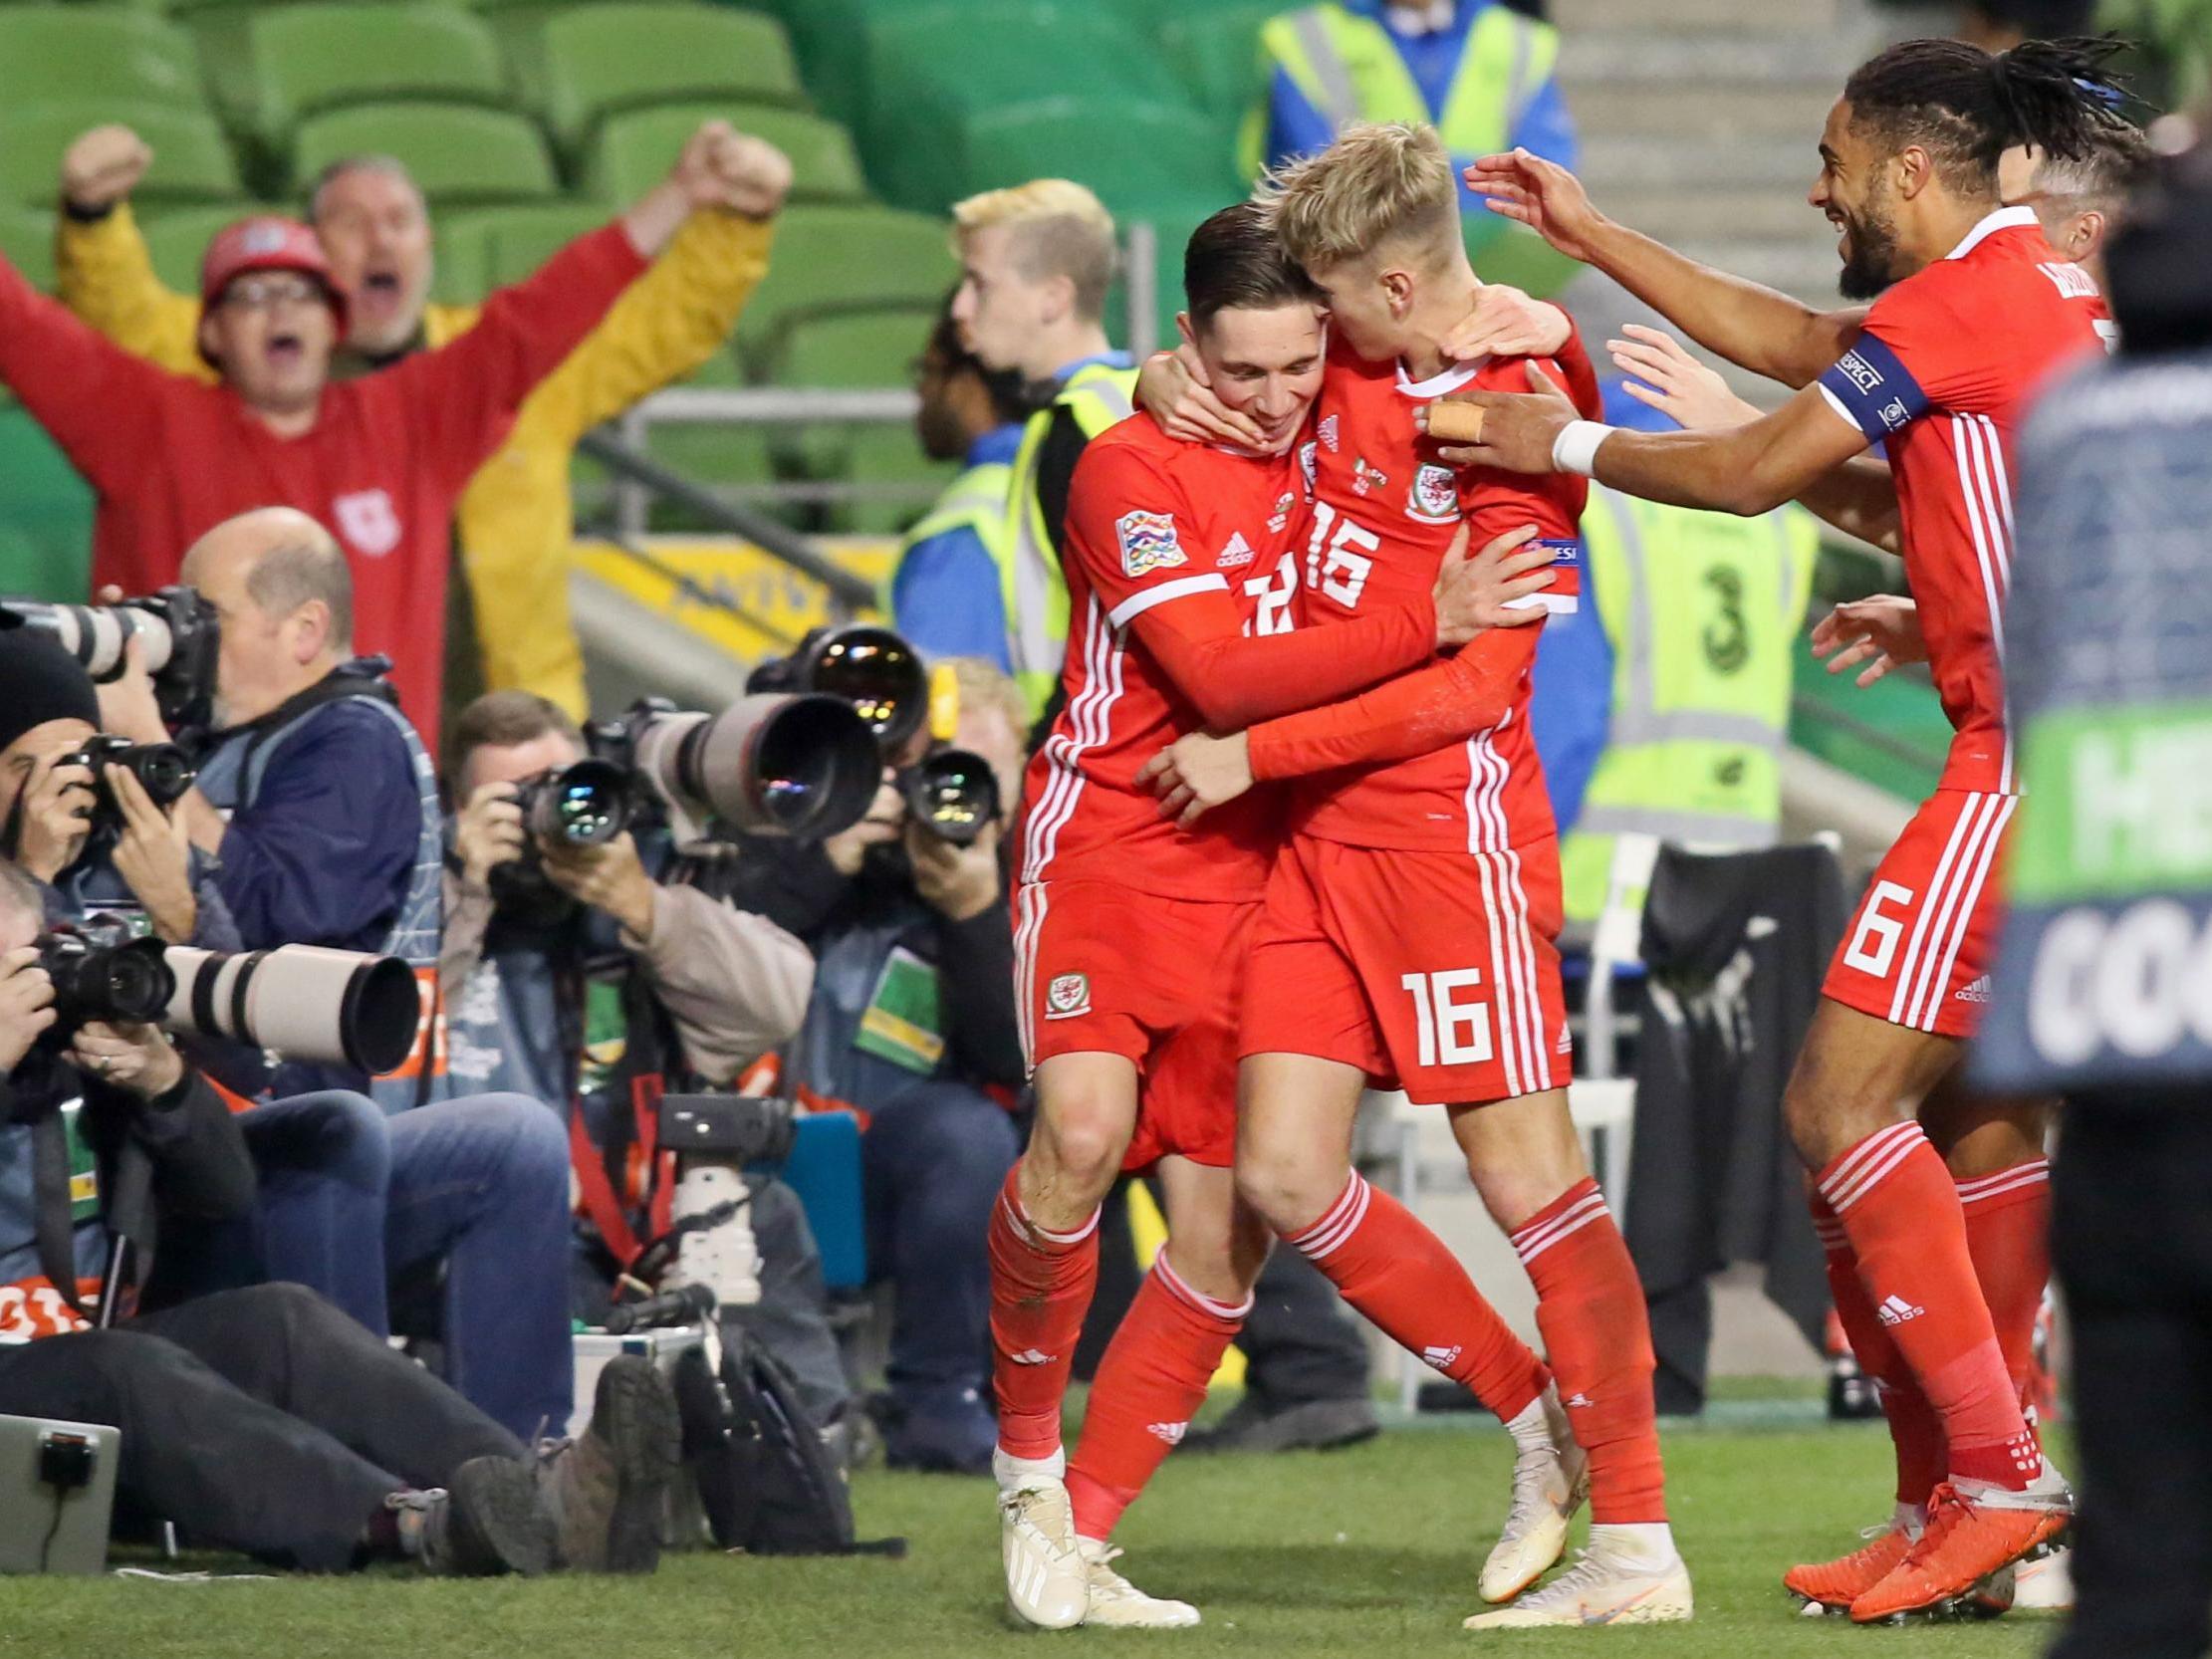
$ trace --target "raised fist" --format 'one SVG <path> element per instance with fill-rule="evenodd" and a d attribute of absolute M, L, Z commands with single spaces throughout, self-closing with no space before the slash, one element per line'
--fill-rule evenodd
<path fill-rule="evenodd" d="M 142 178 L 153 160 L 153 151 L 132 128 L 116 122 L 95 127 L 75 138 L 63 157 L 61 176 L 63 195 L 71 205 L 88 212 L 106 209 L 126 198 Z"/>
<path fill-rule="evenodd" d="M 715 120 L 703 123 L 687 142 L 671 176 L 694 207 L 722 207 L 754 218 L 767 218 L 780 208 L 792 184 L 793 170 L 788 156 L 767 141 L 735 130 L 727 121 Z"/>

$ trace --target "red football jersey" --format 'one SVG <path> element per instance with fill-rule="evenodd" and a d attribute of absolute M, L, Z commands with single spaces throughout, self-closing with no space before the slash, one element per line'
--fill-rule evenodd
<path fill-rule="evenodd" d="M 1859 340 L 1818 382 L 1833 406 L 1887 452 L 1901 508 L 1903 557 L 1940 698 L 1955 731 L 1941 787 L 2008 793 L 2016 788 L 2011 741 L 2003 720 L 2004 609 L 2013 543 L 2011 456 L 2016 425 L 2032 392 L 2057 370 L 2114 337 L 2102 300 L 2088 272 L 2058 255 L 2027 206 L 1989 214 L 1948 256 L 1889 289 L 1872 307 Z"/>
<path fill-rule="evenodd" d="M 1574 609 L 1580 587 L 1579 525 L 1588 481 L 1576 476 L 1527 477 L 1485 469 L 1460 474 L 1444 463 L 1413 422 L 1416 407 L 1464 387 L 1527 391 L 1526 358 L 1488 358 L 1456 365 L 1425 381 L 1413 382 L 1398 363 L 1372 365 L 1334 348 L 1312 437 L 1302 450 L 1315 495 L 1297 609 L 1300 626 L 1338 627 L 1377 604 L 1395 604 L 1429 592 L 1462 519 L 1470 526 L 1470 554 L 1496 536 L 1532 522 L 1555 553 L 1554 585 L 1532 600 L 1553 611 Z M 1355 845 L 1487 851 L 1523 845 L 1555 832 L 1526 710 L 1535 626 L 1476 639 L 1465 652 L 1519 651 L 1516 679 L 1502 719 L 1489 728 L 1398 759 L 1341 768 L 1300 785 L 1298 828 L 1306 833 Z M 1596 378 L 1578 339 L 1543 365 L 1590 417 L 1601 408 Z M 1255 771 L 1273 735 L 1253 734 Z M 1387 700 L 1387 686 L 1369 696 Z"/>
<path fill-rule="evenodd" d="M 1139 413 L 1087 444 L 1071 487 L 1063 551 L 1071 617 L 1063 685 L 1066 705 L 1027 773 L 1018 877 L 1027 882 L 1088 876 L 1108 878 L 1132 890 L 1183 898 L 1251 899 L 1263 889 L 1276 843 L 1281 805 L 1268 790 L 1255 790 L 1185 830 L 1160 817 L 1158 798 L 1135 776 L 1161 749 L 1206 724 L 1129 631 L 1136 619 L 1159 607 L 1210 594 L 1233 598 L 1247 634 L 1268 635 L 1290 630 L 1298 573 L 1293 548 L 1303 532 L 1307 508 L 1297 456 L 1254 457 L 1168 438 L 1151 418 Z"/>

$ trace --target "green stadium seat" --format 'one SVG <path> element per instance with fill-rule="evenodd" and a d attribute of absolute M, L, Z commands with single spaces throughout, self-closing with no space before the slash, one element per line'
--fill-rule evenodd
<path fill-rule="evenodd" d="M 95 505 L 94 494 L 31 415 L 18 405 L 0 406 L 0 520 L 13 535 L 12 545 L 0 553 L 0 590 L 60 600 L 83 601 L 90 596 L 90 544 Z"/>
<path fill-rule="evenodd" d="M 294 147 L 293 176 L 304 184 L 334 160 L 363 153 L 390 154 L 404 163 L 435 209 L 547 201 L 559 193 L 553 159 L 536 125 L 511 112 L 428 104 L 367 104 L 312 118 L 299 127 Z"/>
<path fill-rule="evenodd" d="M 665 425 L 649 427 L 645 448 L 648 457 L 689 480 L 722 491 L 764 487 L 778 481 L 768 428 L 757 424 Z M 726 350 L 713 356 L 683 383 L 688 386 L 736 388 L 745 383 L 734 358 Z M 702 517 L 668 503 L 655 503 L 647 522 L 655 532 L 691 532 L 720 530 Z M 795 523 L 800 514 L 758 498 L 745 504 L 782 520 Z"/>
<path fill-rule="evenodd" d="M 851 119 L 872 160 L 913 136 L 906 114 L 923 95 L 944 105 L 978 111 L 1081 92 L 1104 102 L 1176 103 L 1185 97 L 1151 42 L 1108 13 L 1056 0 L 990 0 L 949 3 L 931 10 L 894 10 L 863 22 L 860 51 L 863 61 L 865 108 Z M 1109 124 L 1091 133 L 1094 148 L 1110 151 L 1129 147 L 1129 140 Z"/>
<path fill-rule="evenodd" d="M 475 305 L 482 300 L 492 285 L 488 274 L 490 219 L 510 209 L 489 209 L 438 215 L 433 224 L 433 262 L 429 301 L 443 305 Z"/>
<path fill-rule="evenodd" d="M 147 219 L 142 227 L 150 261 L 164 285 L 178 292 L 197 296 L 200 269 L 206 246 L 218 232 L 240 219 L 262 213 L 287 213 L 286 207 L 247 200 L 174 210 Z"/>
<path fill-rule="evenodd" d="M 1124 200 L 1175 194 L 1219 194 L 1224 203 L 1247 193 L 1222 130 L 1184 103 L 1142 103 L 1108 95 L 1056 97 L 978 111 L 948 107 L 928 95 L 907 105 L 908 132 L 893 150 L 877 154 L 875 180 L 887 200 L 912 209 L 937 213 L 970 192 L 1056 175 L 1087 183 L 1111 207 Z"/>
<path fill-rule="evenodd" d="M 639 111 L 611 118 L 603 125 L 584 169 L 583 187 L 610 202 L 629 202 L 663 178 L 699 122 L 720 118 L 779 146 L 791 158 L 794 169 L 793 202 L 855 202 L 866 199 L 867 186 L 849 132 L 835 121 L 793 110 L 702 104 Z"/>
<path fill-rule="evenodd" d="M 1255 5 L 1226 4 L 1170 10 L 1159 22 L 1158 39 L 1162 55 L 1198 109 L 1232 133 L 1258 96 L 1262 86 L 1258 39 L 1260 28 L 1283 7 L 1263 1 Z"/>
<path fill-rule="evenodd" d="M 527 278 L 570 241 L 606 224 L 611 216 L 607 208 L 599 202 L 565 202 L 547 205 L 488 209 L 441 219 L 436 230 L 441 261 L 448 236 L 477 237 L 482 248 L 479 285 L 470 298 L 479 299 L 492 290 Z"/>
<path fill-rule="evenodd" d="M 812 480 L 841 479 L 873 492 L 829 510 L 826 527 L 840 531 L 884 534 L 896 532 L 919 518 L 958 467 L 928 460 L 909 427 L 839 425 L 788 429 L 780 435 L 779 457 L 790 470 Z M 936 320 L 934 309 L 823 317 L 794 323 L 774 355 L 774 379 L 780 384 L 814 387 L 876 387 L 905 384 L 910 362 L 919 355 Z"/>
<path fill-rule="evenodd" d="M 266 144 L 278 149 L 301 119 L 325 111 L 369 103 L 421 100 L 452 104 L 502 104 L 508 94 L 506 69 L 495 35 L 481 19 L 448 6 L 407 4 L 293 4 L 268 6 L 252 19 L 248 33 L 253 69 L 259 88 L 253 126 Z"/>
<path fill-rule="evenodd" d="M 234 199 L 243 193 L 236 165 L 219 125 L 204 113 L 144 105 L 129 115 L 129 123 L 153 149 L 153 165 L 133 192 L 133 202 L 142 208 Z M 112 105 L 42 104 L 0 115 L 0 200 L 44 207 L 58 202 L 60 161 L 71 142 L 87 130 L 116 118 Z"/>
<path fill-rule="evenodd" d="M 949 250 L 947 226 L 940 220 L 881 207 L 792 207 L 782 217 L 766 276 L 737 319 L 739 354 L 758 368 L 768 364 L 784 332 L 797 320 L 887 308 L 933 311 L 958 279 L 958 268 Z M 905 357 L 892 367 L 902 375 Z"/>
<path fill-rule="evenodd" d="M 205 102 L 190 36 L 164 20 L 119 6 L 24 6 L 0 8 L 0 109 L 17 110 L 39 103 L 100 104 L 122 116 L 145 107 L 199 111 Z"/>
<path fill-rule="evenodd" d="M 54 255 L 54 228 L 52 215 L 0 203 L 0 254 L 38 288 L 51 292 L 55 284 Z"/>
<path fill-rule="evenodd" d="M 789 32 L 815 106 L 851 124 L 865 115 L 865 72 L 863 54 L 854 48 L 865 23 L 899 14 L 910 14 L 940 8 L 945 0 L 771 0 L 767 8 L 782 18 Z"/>
<path fill-rule="evenodd" d="M 590 4 L 555 14 L 543 26 L 540 39 L 545 89 L 544 113 L 557 141 L 579 154 L 602 118 L 629 110 L 687 102 L 723 101 L 746 105 L 804 105 L 805 96 L 783 27 L 772 17 L 692 3 Z"/>

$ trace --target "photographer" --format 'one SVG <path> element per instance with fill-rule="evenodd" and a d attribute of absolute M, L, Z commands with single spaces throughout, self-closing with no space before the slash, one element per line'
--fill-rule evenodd
<path fill-rule="evenodd" d="M 17 865 L 0 861 L 0 1412 L 118 1427 L 118 1496 L 136 1517 L 172 1521 L 194 1544 L 241 1550 L 273 1563 L 334 1572 L 376 1559 L 405 1559 L 434 1574 L 546 1570 L 560 1559 L 605 1560 L 618 1493 L 647 1479 L 636 1456 L 595 1425 L 581 1444 L 534 1461 L 512 1435 L 309 1292 L 286 1285 L 236 1291 L 91 1329 L 111 1252 L 127 1239 L 126 1268 L 143 1268 L 161 1242 L 246 1213 L 255 1179 L 237 1123 L 220 1095 L 151 1028 L 84 1024 L 58 1044 L 54 986 L 39 962 L 40 890 Z M 119 1313 L 128 1310 L 129 1273 L 119 1276 Z M 586 1479 L 587 1469 L 613 1470 L 615 1480 Z M 66 1186 L 46 1204 L 54 1173 Z"/>
<path fill-rule="evenodd" d="M 989 760 L 998 783 L 1000 817 L 966 847 L 942 839 L 912 817 L 891 772 L 862 822 L 819 844 L 751 842 L 738 866 L 748 897 L 810 943 L 818 961 L 814 992 L 787 1073 L 804 1091 L 861 1112 L 870 1266 L 896 1286 L 888 1371 L 887 1451 L 894 1466 L 987 1470 L 996 1429 L 985 1400 L 989 1275 L 984 1243 L 990 1209 L 1020 1147 L 1007 1106 L 1026 1079 L 1014 999 L 1013 938 L 999 845 L 1019 795 L 1028 709 L 1012 679 L 977 659 L 959 658 L 947 665 L 960 691 L 954 744 Z"/>
<path fill-rule="evenodd" d="M 166 938 L 158 886 L 140 870 L 181 833 L 216 867 L 201 883 L 193 943 L 215 950 L 317 944 L 399 956 L 426 975 L 437 959 L 439 829 L 427 758 L 376 680 L 342 659 L 351 586 L 341 555 L 313 522 L 280 508 L 222 525 L 188 555 L 187 568 L 223 621 L 214 701 L 229 728 L 169 819 L 144 802 L 111 861 L 95 850 L 63 875 L 49 907 L 61 920 L 108 908 L 121 871 Z M 393 1278 L 434 1280 L 446 1376 L 472 1400 L 519 1436 L 568 1417 L 574 1386 L 567 1304 L 568 1166 L 566 1140 L 534 1099 L 492 1094 L 403 1111 L 439 1081 L 424 1068 L 373 1083 L 350 1067 L 284 1064 L 265 1079 L 257 1057 L 230 1045 L 207 1060 L 247 1094 L 270 1093 L 241 1120 L 263 1183 L 251 1223 L 211 1231 L 171 1255 L 158 1289 L 183 1297 L 269 1278 L 309 1285 L 379 1337 L 388 1332 Z M 18 630 L 0 664 L 0 809 L 20 799 L 21 855 L 42 874 L 64 850 L 53 845 L 91 791 L 38 759 L 91 735 L 88 710 L 138 742 L 163 741 L 161 715 L 141 666 L 96 692 L 77 661 L 44 637 Z M 105 774 L 122 802 L 130 779 L 113 766 Z M 234 912 L 243 925 L 225 939 L 208 936 Z M 16 721 L 54 715 L 19 735 Z M 242 801 L 227 824 L 216 805 Z"/>

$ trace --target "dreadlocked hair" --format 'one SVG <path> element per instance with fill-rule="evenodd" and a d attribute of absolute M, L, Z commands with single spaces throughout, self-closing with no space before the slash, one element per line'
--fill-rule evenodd
<path fill-rule="evenodd" d="M 1843 91 L 1855 126 L 1876 136 L 1892 152 L 1910 143 L 1924 147 L 1947 184 L 1976 195 L 1994 191 L 1999 157 L 2014 146 L 2033 145 L 2049 158 L 2070 161 L 2088 159 L 2103 131 L 2122 122 L 2114 108 L 2118 85 L 2103 65 L 2124 44 L 2113 38 L 2078 38 L 2054 41 L 2030 41 L 1995 56 L 1965 42 L 1939 39 L 1908 40 L 1883 52 L 1854 71 Z"/>

